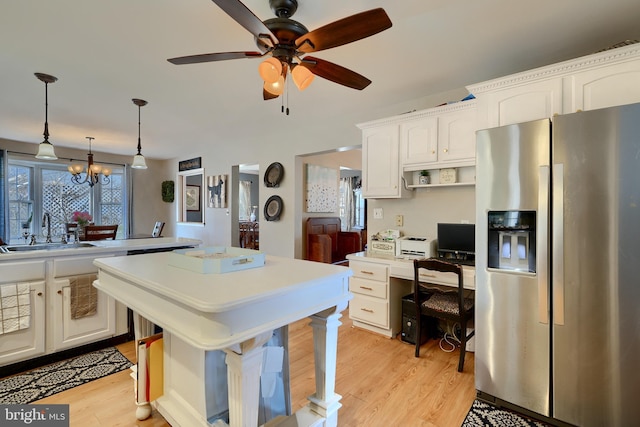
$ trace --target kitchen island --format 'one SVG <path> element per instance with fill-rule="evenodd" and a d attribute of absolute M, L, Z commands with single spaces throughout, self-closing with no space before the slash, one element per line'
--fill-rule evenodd
<path fill-rule="evenodd" d="M 169 265 L 169 254 L 159 253 L 136 256 L 98 259 L 94 262 L 99 269 L 99 277 L 94 286 L 129 307 L 141 317 L 162 327 L 164 332 L 164 394 L 153 403 L 172 426 L 195 426 L 226 425 L 211 408 L 212 402 L 220 400 L 219 393 L 228 394 L 229 424 L 234 427 L 258 425 L 258 403 L 261 369 L 265 342 L 272 336 L 273 331 L 305 317 L 310 317 L 314 340 L 316 391 L 309 399 L 309 404 L 289 417 L 271 420 L 265 425 L 336 426 L 341 397 L 334 392 L 338 328 L 341 315 L 351 297 L 348 288 L 348 280 L 352 270 L 340 266 L 279 257 L 266 256 L 265 266 L 221 274 L 203 274 Z M 228 390 L 214 390 L 214 373 L 208 371 L 206 361 L 212 351 L 226 352 Z"/>

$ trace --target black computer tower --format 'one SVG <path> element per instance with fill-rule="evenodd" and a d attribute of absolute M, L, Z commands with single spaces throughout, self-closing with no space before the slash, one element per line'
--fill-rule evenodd
<path fill-rule="evenodd" d="M 415 345 L 416 341 L 417 326 L 416 315 L 416 308 L 413 299 L 413 294 L 403 296 L 402 301 L 402 323 L 401 340 L 408 343 Z M 436 319 L 434 319 L 422 316 L 421 321 L 421 335 L 420 344 L 425 343 L 428 339 L 436 324 Z"/>

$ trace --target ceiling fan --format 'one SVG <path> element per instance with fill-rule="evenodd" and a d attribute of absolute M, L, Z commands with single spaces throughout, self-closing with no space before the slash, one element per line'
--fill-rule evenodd
<path fill-rule="evenodd" d="M 333 22 L 311 31 L 302 24 L 290 18 L 296 12 L 298 5 L 297 0 L 269 0 L 269 4 L 276 17 L 262 21 L 256 16 L 239 0 L 211 0 L 253 35 L 259 51 L 211 53 L 179 57 L 168 59 L 170 63 L 178 65 L 246 58 L 260 58 L 268 56 L 259 66 L 259 71 L 264 81 L 263 96 L 265 100 L 277 98 L 283 93 L 285 80 L 289 71 L 298 89 L 303 90 L 312 82 L 314 75 L 348 87 L 362 90 L 372 82 L 365 77 L 341 66 L 306 54 L 340 46 L 371 36 L 389 28 L 393 25 L 383 8 L 374 9 L 356 14 Z"/>

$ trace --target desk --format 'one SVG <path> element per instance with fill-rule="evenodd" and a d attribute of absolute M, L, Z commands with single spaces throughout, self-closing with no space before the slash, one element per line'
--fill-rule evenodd
<path fill-rule="evenodd" d="M 229 425 L 233 427 L 257 427 L 258 396 L 264 343 L 272 336 L 274 330 L 309 316 L 313 330 L 316 389 L 307 406 L 289 417 L 295 419 L 296 426 L 337 426 L 337 413 L 341 396 L 334 392 L 337 342 L 340 313 L 345 309 L 351 296 L 348 289 L 349 268 L 288 258 L 267 256 L 264 267 L 223 274 L 200 274 L 168 265 L 168 253 L 156 253 L 135 256 L 97 259 L 94 264 L 99 268 L 99 277 L 94 286 L 131 308 L 139 316 L 162 327 L 164 331 L 164 395 L 153 403 L 171 425 L 187 427 L 198 426 L 227 425 L 212 419 L 206 402 L 222 390 L 210 391 L 213 381 L 206 369 L 205 360 L 209 351 L 223 350 L 226 354 L 229 412 Z"/>
<path fill-rule="evenodd" d="M 350 291 L 355 295 L 350 304 L 349 314 L 355 326 L 393 338 L 402 330 L 402 297 L 411 292 L 414 278 L 413 260 L 396 258 L 392 256 L 378 255 L 371 255 L 365 251 L 346 255 L 354 274 L 350 281 Z M 424 278 L 424 281 L 440 286 L 458 287 L 457 277 L 449 273 L 434 273 Z M 464 289 L 475 290 L 475 267 L 469 266 L 463 266 Z"/>

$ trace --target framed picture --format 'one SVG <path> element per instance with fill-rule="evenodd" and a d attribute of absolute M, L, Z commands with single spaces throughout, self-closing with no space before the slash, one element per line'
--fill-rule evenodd
<path fill-rule="evenodd" d="M 338 170 L 309 164 L 306 164 L 306 212 L 332 213 L 337 211 L 338 206 Z"/>
<path fill-rule="evenodd" d="M 227 208 L 226 195 L 226 191 L 227 175 L 216 175 L 214 176 L 208 176 L 207 179 L 208 203 L 208 207 L 217 208 Z"/>
<path fill-rule="evenodd" d="M 185 203 L 187 211 L 200 211 L 200 190 L 201 192 L 200 186 L 191 185 L 187 185 L 185 192 Z"/>

